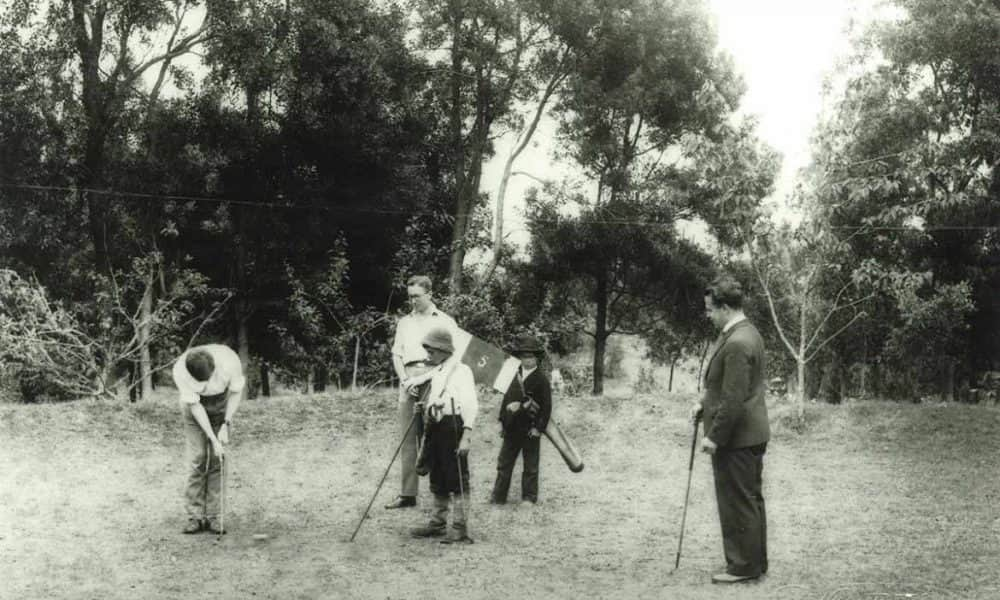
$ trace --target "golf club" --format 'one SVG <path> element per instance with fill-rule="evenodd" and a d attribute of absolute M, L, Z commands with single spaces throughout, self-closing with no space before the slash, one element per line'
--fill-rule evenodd
<path fill-rule="evenodd" d="M 472 539 L 468 534 L 470 517 L 468 504 L 466 501 L 466 495 L 464 489 L 462 462 L 462 456 L 459 448 L 460 444 L 460 434 L 457 429 L 455 433 L 456 443 L 456 458 L 459 477 L 458 478 L 462 505 L 465 518 L 465 535 L 471 543 Z M 450 399 L 452 416 L 455 416 L 454 396 Z"/>
<path fill-rule="evenodd" d="M 219 454 L 220 468 L 220 486 L 221 490 L 220 507 L 220 531 L 217 539 L 221 539 L 221 537 L 225 532 L 226 489 L 226 462 L 224 454 Z"/>
<path fill-rule="evenodd" d="M 415 412 L 410 420 L 409 424 L 406 429 L 381 479 L 356 528 L 350 537 L 350 541 L 353 542 L 357 534 L 368 515 L 369 511 L 375 500 L 390 471 L 392 466 L 400 452 L 402 447 L 406 440 L 418 417 Z"/>
<path fill-rule="evenodd" d="M 694 424 L 689 463 L 689 469 L 681 522 L 679 540 L 674 570 L 678 570 L 681 555 L 686 518 L 693 468 L 693 464 L 698 433 L 698 427 L 700 419 L 700 415 L 695 415 Z"/>

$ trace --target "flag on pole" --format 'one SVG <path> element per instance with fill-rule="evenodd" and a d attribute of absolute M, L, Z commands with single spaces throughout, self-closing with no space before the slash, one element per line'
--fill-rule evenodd
<path fill-rule="evenodd" d="M 463 330 L 459 329 L 454 336 L 453 343 L 455 347 L 455 354 L 460 357 L 461 362 L 469 366 L 473 373 L 475 382 L 479 384 L 489 386 L 498 392 L 505 393 L 512 381 L 520 364 L 519 360 L 511 356 L 496 346 L 488 343 L 474 336 Z"/>

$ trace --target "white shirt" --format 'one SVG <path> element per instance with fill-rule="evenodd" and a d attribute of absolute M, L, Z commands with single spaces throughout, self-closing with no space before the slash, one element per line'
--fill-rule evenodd
<path fill-rule="evenodd" d="M 472 428 L 478 413 L 478 403 L 476 387 L 472 371 L 466 364 L 460 363 L 454 363 L 454 368 L 450 367 L 448 363 L 438 366 L 430 381 L 430 389 L 427 399 L 427 413 L 436 421 L 440 421 L 442 416 L 452 414 L 452 401 L 454 401 L 455 412 L 463 418 L 463 427 Z"/>
<path fill-rule="evenodd" d="M 537 366 L 531 369 L 526 369 L 522 366 L 519 370 L 519 377 L 522 382 L 532 373 L 537 370 Z"/>
<path fill-rule="evenodd" d="M 729 331 L 733 327 L 739 323 L 746 320 L 745 314 L 741 311 L 730 319 L 723 328 L 722 331 L 723 334 Z"/>
<path fill-rule="evenodd" d="M 423 340 L 429 331 L 436 327 L 444 327 L 452 334 L 453 344 L 456 343 L 458 327 L 453 318 L 432 305 L 430 311 L 424 314 L 412 312 L 402 317 L 397 324 L 392 350 L 392 354 L 400 357 L 404 365 L 414 362 L 427 360 L 427 355 L 422 345 Z"/>
<path fill-rule="evenodd" d="M 172 373 L 182 404 L 197 404 L 202 396 L 212 396 L 228 392 L 241 392 L 245 386 L 246 381 L 242 370 L 242 366 L 239 356 L 230 347 L 220 344 L 210 344 L 192 348 L 181 355 L 175 362 Z M 214 370 L 208 382 L 200 382 L 194 379 L 187 370 L 185 363 L 187 354 L 195 350 L 204 350 L 210 354 L 214 362 Z"/>

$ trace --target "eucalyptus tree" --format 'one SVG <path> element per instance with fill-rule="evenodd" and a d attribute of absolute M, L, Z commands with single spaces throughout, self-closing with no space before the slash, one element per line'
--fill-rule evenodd
<path fill-rule="evenodd" d="M 621 2 L 599 1 L 579 3 L 575 27 L 562 32 L 571 49 L 581 49 L 554 108 L 560 122 L 558 136 L 563 153 L 580 165 L 593 187 L 572 194 L 581 206 L 577 217 L 564 217 L 557 208 L 536 214 L 532 233 L 543 236 L 546 221 L 557 222 L 556 228 L 577 229 L 574 235 L 542 243 L 548 256 L 560 256 L 564 246 L 578 257 L 572 261 L 565 257 L 563 277 L 579 277 L 586 281 L 586 301 L 592 305 L 594 349 L 594 394 L 602 393 L 605 344 L 624 314 L 670 314 L 671 298 L 663 293 L 675 276 L 679 288 L 693 261 L 682 260 L 684 244 L 673 231 L 676 222 L 715 209 L 709 203 L 697 203 L 699 182 L 684 174 L 691 171 L 685 147 L 692 138 L 713 139 L 732 113 L 743 90 L 726 57 L 716 51 L 716 40 L 703 3 L 633 1 Z M 692 286 L 699 301 L 703 280 Z"/>
<path fill-rule="evenodd" d="M 883 373 L 888 392 L 894 382 L 899 392 L 918 393 L 912 383 L 933 384 L 950 396 L 956 376 L 966 380 L 982 370 L 995 368 L 1000 356 L 1000 338 L 995 325 L 1000 316 L 1000 236 L 1000 181 L 996 172 L 1000 161 L 1000 79 L 997 75 L 1000 53 L 996 40 L 1000 27 L 1000 7 L 991 1 L 958 1 L 901 0 L 891 3 L 898 9 L 889 20 L 877 22 L 859 37 L 851 70 L 845 74 L 846 88 L 816 136 L 816 207 L 836 230 L 850 234 L 856 267 L 884 285 L 871 288 L 880 294 L 879 313 L 870 323 L 864 340 L 874 346 L 866 366 L 894 365 Z M 923 332 L 936 331 L 922 345 L 903 341 Z M 926 357 L 926 368 L 914 368 Z M 933 317 L 947 313 L 940 324 Z"/>

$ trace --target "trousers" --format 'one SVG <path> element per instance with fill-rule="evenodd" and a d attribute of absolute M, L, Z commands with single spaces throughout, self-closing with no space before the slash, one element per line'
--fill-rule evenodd
<path fill-rule="evenodd" d="M 763 457 L 766 450 L 766 444 L 736 449 L 718 448 L 712 458 L 715 488 L 728 573 L 741 576 L 759 576 L 768 570 L 765 502 L 762 492 Z"/>
<path fill-rule="evenodd" d="M 400 454 L 401 478 L 401 487 L 400 496 L 415 498 L 418 494 L 418 475 L 416 469 L 419 445 L 423 437 L 423 420 L 421 415 L 416 415 L 416 423 L 410 428 L 410 423 L 414 418 L 413 408 L 418 397 L 409 393 L 404 387 L 400 385 L 397 407 L 397 425 L 400 436 L 409 430 L 402 442 Z M 422 365 L 405 366 L 407 376 L 415 376 L 426 372 L 430 368 Z"/>
<path fill-rule="evenodd" d="M 523 456 L 521 487 L 521 499 L 536 502 L 538 498 L 540 450 L 540 437 L 533 438 L 529 436 L 527 431 L 510 431 L 505 433 L 497 462 L 497 475 L 492 494 L 492 502 L 501 504 L 506 502 L 515 464 L 519 454 Z"/>
<path fill-rule="evenodd" d="M 220 508 L 222 463 L 212 450 L 210 441 L 195 420 L 189 415 L 184 419 L 185 443 L 185 456 L 189 471 L 184 493 L 186 510 L 189 517 L 195 519 L 218 519 Z M 208 415 L 213 430 L 217 433 L 224 422 L 224 413 Z"/>

